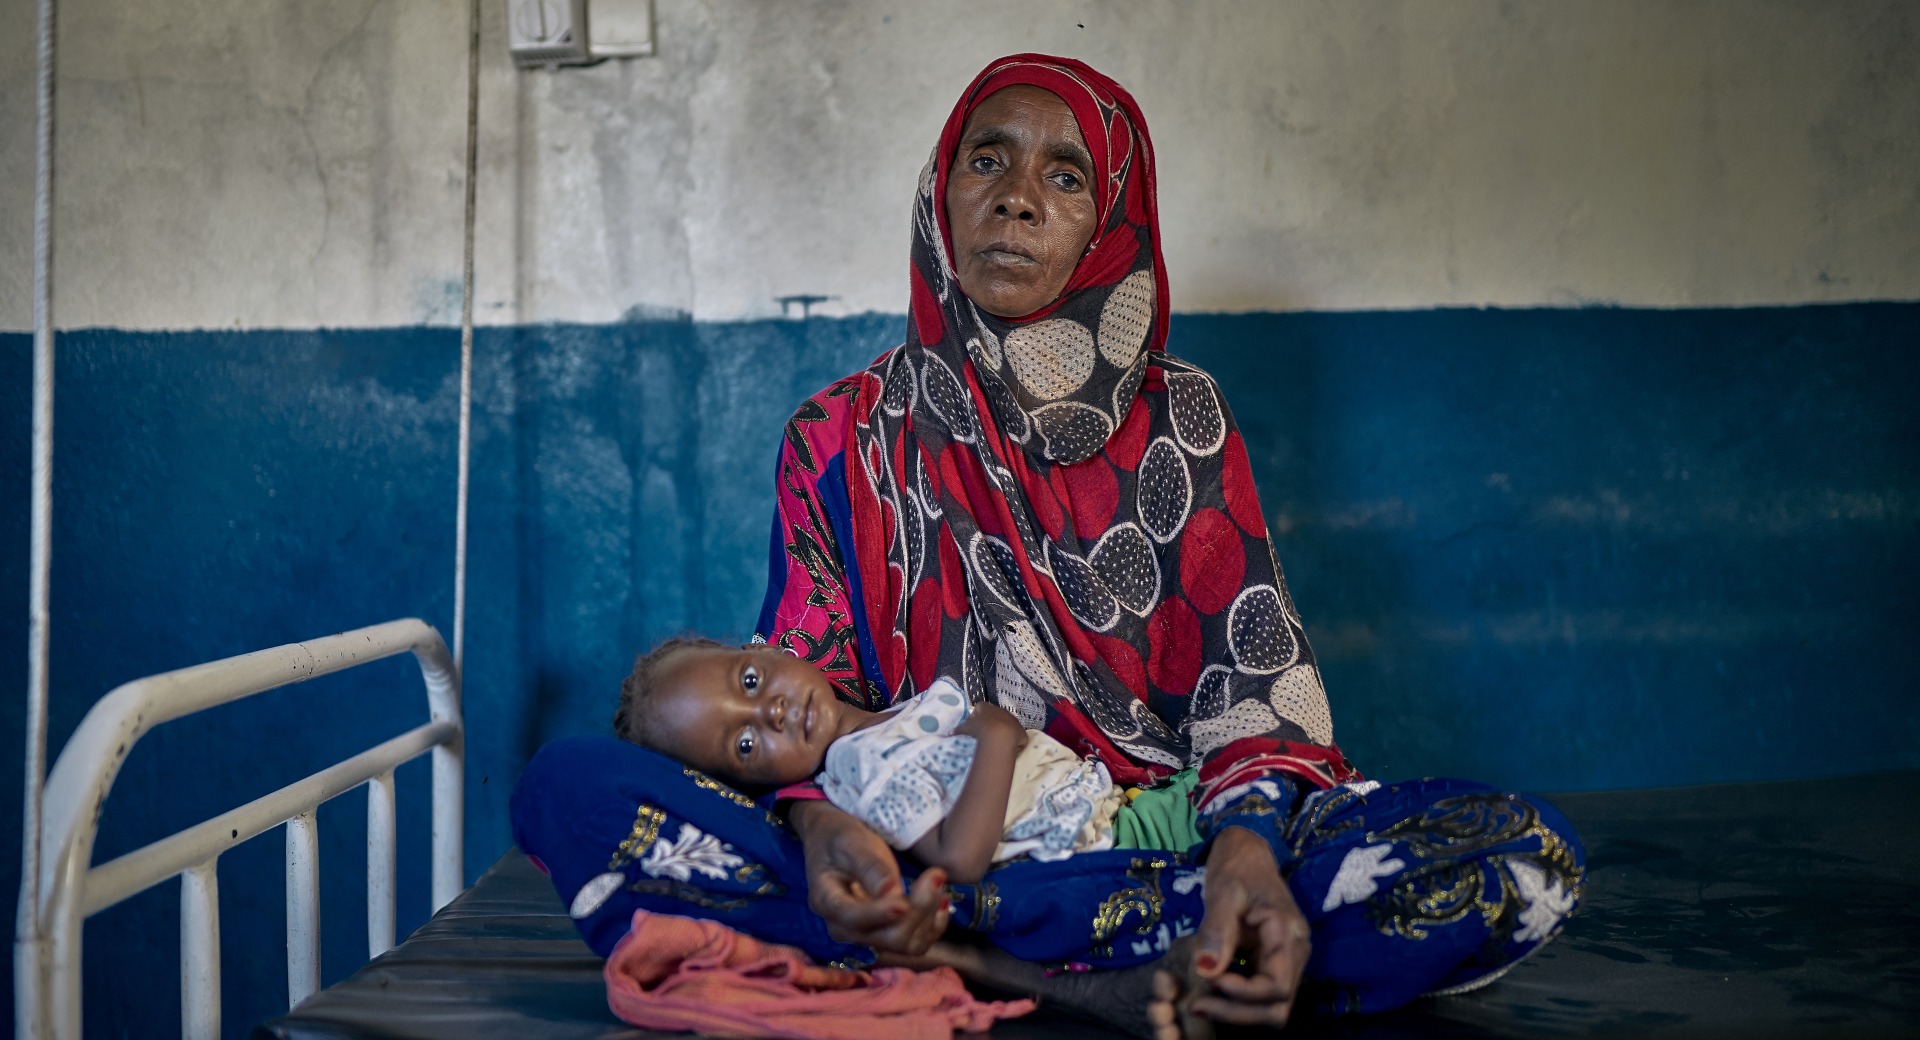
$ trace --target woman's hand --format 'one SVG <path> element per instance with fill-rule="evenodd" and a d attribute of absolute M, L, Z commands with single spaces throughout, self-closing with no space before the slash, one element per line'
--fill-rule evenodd
<path fill-rule="evenodd" d="M 1194 950 L 1194 973 L 1210 983 L 1213 991 L 1194 1000 L 1192 1010 L 1217 1022 L 1260 1025 L 1277 1028 L 1287 1023 L 1311 949 L 1309 925 L 1297 906 L 1266 842 L 1245 828 L 1226 827 L 1214 841 L 1206 861 L 1205 909 Z M 1238 952 L 1245 950 L 1255 971 L 1245 976 L 1227 970 Z"/>
<path fill-rule="evenodd" d="M 893 850 L 867 825 L 827 801 L 799 801 L 790 811 L 790 819 L 804 846 L 810 906 L 827 923 L 829 934 L 838 941 L 868 946 L 881 951 L 916 956 L 923 954 L 947 927 L 946 872 L 929 868 L 905 893 Z"/>

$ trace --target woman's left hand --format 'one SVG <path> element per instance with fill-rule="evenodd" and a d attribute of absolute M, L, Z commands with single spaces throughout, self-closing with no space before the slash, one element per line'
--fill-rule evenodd
<path fill-rule="evenodd" d="M 1246 828 L 1226 827 L 1215 840 L 1207 856 L 1204 913 L 1195 944 L 1193 972 L 1211 985 L 1211 992 L 1194 999 L 1192 1011 L 1218 1022 L 1281 1027 L 1288 1021 L 1311 950 L 1310 931 L 1265 841 Z M 1241 975 L 1228 970 L 1238 952 L 1244 950 L 1253 965 L 1253 974 Z"/>
<path fill-rule="evenodd" d="M 828 934 L 836 940 L 906 955 L 921 955 L 944 932 L 949 920 L 944 870 L 924 870 L 911 887 L 904 887 L 893 851 L 869 826 L 823 799 L 796 802 L 789 814 L 804 846 L 810 908 L 828 924 Z"/>

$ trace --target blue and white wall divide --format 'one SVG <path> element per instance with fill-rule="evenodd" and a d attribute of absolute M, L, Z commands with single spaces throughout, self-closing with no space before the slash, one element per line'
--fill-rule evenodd
<path fill-rule="evenodd" d="M 1920 9 L 1900 2 L 1230 3 L 657 0 L 658 57 L 557 72 L 514 72 L 505 61 L 502 4 L 485 3 L 468 689 L 468 873 L 507 849 L 506 796 L 523 761 L 547 738 L 604 727 L 633 654 L 681 630 L 745 637 L 762 591 L 777 430 L 797 400 L 896 342 L 903 328 L 909 195 L 950 102 L 987 59 L 1021 49 L 1077 55 L 1126 82 L 1146 109 L 1161 159 L 1165 249 L 1176 310 L 1171 348 L 1220 376 L 1242 426 L 1280 555 L 1323 665 L 1340 743 L 1372 775 L 1465 774 L 1541 791 L 1861 773 L 1920 765 L 1920 725 L 1903 647 L 1920 619 L 1910 587 L 1920 568 L 1920 177 Z M 61 5 L 52 747 L 107 689 L 144 674 L 405 615 L 451 626 L 466 5 L 450 0 L 135 6 L 71 0 Z M 105 812 L 100 856 L 115 855 L 414 723 L 422 707 L 407 665 L 400 662 L 164 726 L 136 749 Z M 2 0 L 0 94 L 0 501 L 0 674 L 24 675 L 33 76 L 29 2 Z M 87 925 L 89 1033 L 144 1033 L 175 1020 L 175 894 L 164 886 Z M 284 1006 L 278 841 L 232 852 L 221 865 L 229 1032 Z M 359 799 L 323 810 L 326 980 L 352 970 L 363 942 Z M 425 768 L 401 773 L 404 927 L 425 916 Z M 21 704 L 0 702 L 0 748 L 20 748 Z M 18 801 L 0 797 L 0 832 L 18 827 Z M 15 891 L 17 862 L 0 856 L 0 890 Z M 823 296 L 804 318 L 778 299 Z"/>

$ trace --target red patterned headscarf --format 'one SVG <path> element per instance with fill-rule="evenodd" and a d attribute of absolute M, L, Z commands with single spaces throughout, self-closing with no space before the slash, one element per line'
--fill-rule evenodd
<path fill-rule="evenodd" d="M 1145 124 L 1132 97 L 1117 84 L 1080 62 L 1024 53 L 999 60 L 978 75 L 950 114 L 923 177 L 915 208 L 910 340 L 933 348 L 944 343 L 965 346 L 1013 397 L 995 416 L 1012 422 L 1015 439 L 1026 449 L 1052 460 L 1071 463 L 1091 457 L 1124 421 L 1146 368 L 1146 353 L 1164 348 L 1168 324 L 1168 292 L 1159 248 L 1154 159 Z M 969 116 L 990 95 L 1017 84 L 1036 86 L 1054 93 L 1068 104 L 1092 155 L 1096 229 L 1087 251 L 1057 299 L 1040 310 L 1010 322 L 978 310 L 961 292 L 955 277 L 945 200 L 949 175 Z"/>
<path fill-rule="evenodd" d="M 1138 106 L 1119 85 L 1078 61 L 1028 54 L 997 60 L 978 76 L 956 105 L 920 181 L 914 212 L 910 317 L 906 344 L 804 406 L 788 438 L 799 445 L 805 424 L 850 408 L 856 433 L 847 464 L 855 568 L 884 683 L 899 697 L 947 676 L 1082 752 L 1101 757 L 1121 783 L 1139 783 L 1227 751 L 1235 762 L 1252 755 L 1321 786 L 1344 774 L 1317 671 L 1270 547 L 1240 436 L 1211 377 L 1165 354 L 1169 298 L 1159 247 L 1153 151 Z M 1097 224 L 1089 248 L 1056 301 L 1011 321 L 980 310 L 963 294 L 955 273 L 945 203 L 947 179 L 968 117 L 991 93 L 1020 83 L 1042 87 L 1067 102 L 1093 155 Z"/>

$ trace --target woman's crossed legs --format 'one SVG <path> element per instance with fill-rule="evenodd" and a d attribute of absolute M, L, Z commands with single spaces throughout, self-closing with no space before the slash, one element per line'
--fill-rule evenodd
<path fill-rule="evenodd" d="M 1584 853 L 1567 821 L 1546 802 L 1467 781 L 1427 779 L 1388 785 L 1348 784 L 1309 796 L 1286 827 L 1276 855 L 1291 894 L 1310 926 L 1312 948 L 1298 1005 L 1323 1014 L 1384 1011 L 1426 994 L 1460 992 L 1491 980 L 1556 934 L 1578 901 L 1584 878 Z M 862 963 L 872 951 L 835 940 L 808 907 L 804 851 L 795 835 L 763 806 L 669 760 L 612 738 L 580 737 L 549 744 L 530 764 L 513 798 L 515 840 L 549 872 L 589 944 L 604 957 L 637 909 L 713 919 L 763 939 L 799 946 L 820 962 Z M 951 940 L 973 932 L 1009 958 L 958 941 L 941 943 L 942 955 L 976 980 L 1025 991 L 1147 1037 L 1179 1030 L 1180 1011 L 1208 986 L 1190 973 L 1191 939 L 1205 911 L 1205 871 L 1182 854 L 1112 849 L 1051 863 L 1013 862 L 952 893 Z"/>

